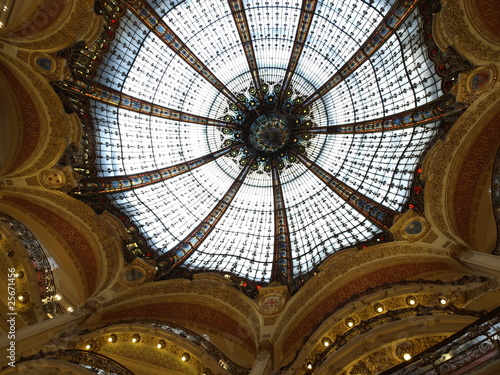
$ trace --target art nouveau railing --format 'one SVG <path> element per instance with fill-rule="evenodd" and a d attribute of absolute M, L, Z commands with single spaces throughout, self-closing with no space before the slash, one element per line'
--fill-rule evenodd
<path fill-rule="evenodd" d="M 13 231 L 22 242 L 28 254 L 34 268 L 37 279 L 44 312 L 51 317 L 62 315 L 63 311 L 57 299 L 56 287 L 52 271 L 52 267 L 42 246 L 29 230 L 20 222 L 8 215 L 0 213 L 0 222 L 4 223 Z"/>
<path fill-rule="evenodd" d="M 497 243 L 494 252 L 495 255 L 500 255 L 500 148 L 497 152 L 494 164 L 493 170 L 492 181 L 491 192 L 493 207 L 497 228 Z"/>
<path fill-rule="evenodd" d="M 500 307 L 499 307 L 437 345 L 427 350 L 416 356 L 408 363 L 403 363 L 382 373 L 381 375 L 425 375 L 461 374 L 472 369 L 476 370 L 495 361 L 500 361 Z"/>
<path fill-rule="evenodd" d="M 108 357 L 89 351 L 73 349 L 69 349 L 67 350 L 62 350 L 45 352 L 41 351 L 35 355 L 25 358 L 21 358 L 18 364 L 24 362 L 42 359 L 50 359 L 68 362 L 76 364 L 88 370 L 93 373 L 103 375 L 133 375 L 135 374 L 122 365 Z"/>

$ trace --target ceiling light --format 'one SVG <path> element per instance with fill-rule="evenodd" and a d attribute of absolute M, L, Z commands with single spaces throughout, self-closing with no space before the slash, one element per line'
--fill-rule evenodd
<path fill-rule="evenodd" d="M 117 338 L 118 337 L 114 334 L 112 334 L 108 337 L 107 341 L 111 343 L 112 343 L 116 342 Z"/>
<path fill-rule="evenodd" d="M 331 342 L 332 341 L 328 338 L 324 338 L 322 341 L 323 346 L 327 347 L 330 346 Z"/>
<path fill-rule="evenodd" d="M 187 353 L 183 353 L 181 359 L 184 363 L 185 362 L 189 361 L 190 357 L 191 356 Z"/>
<path fill-rule="evenodd" d="M 166 347 L 166 343 L 165 340 L 161 339 L 163 340 L 159 340 L 157 346 L 158 349 L 162 349 Z"/>
<path fill-rule="evenodd" d="M 308 363 L 307 364 L 307 369 L 311 370 L 313 368 L 313 364 L 310 362 Z"/>
<path fill-rule="evenodd" d="M 345 324 L 350 328 L 352 328 L 355 324 L 355 323 L 354 319 L 350 318 L 349 318 L 345 320 Z"/>
<path fill-rule="evenodd" d="M 61 295 L 57 294 L 56 293 L 55 298 L 57 301 L 58 301 L 62 299 Z"/>
<path fill-rule="evenodd" d="M 134 343 L 136 343 L 140 342 L 140 336 L 138 334 L 134 334 L 132 337 L 131 341 Z"/>
<path fill-rule="evenodd" d="M 415 297 L 413 296 L 408 296 L 406 299 L 407 304 L 411 306 L 412 306 L 416 305 L 417 301 Z"/>
<path fill-rule="evenodd" d="M 448 302 L 448 300 L 444 297 L 440 297 L 439 300 L 440 305 L 444 305 L 443 306 L 447 304 Z"/>
<path fill-rule="evenodd" d="M 376 312 L 381 313 L 384 311 L 384 306 L 382 305 L 384 304 L 378 303 L 374 305 L 374 308 Z"/>
<path fill-rule="evenodd" d="M 93 345 L 93 344 L 89 342 L 89 344 L 88 342 L 85 346 L 85 349 L 88 350 L 92 349 Z"/>
<path fill-rule="evenodd" d="M 409 352 L 405 352 L 404 354 L 403 352 L 403 358 L 405 361 L 409 361 L 412 357 L 410 353 Z"/>
<path fill-rule="evenodd" d="M 70 306 L 67 308 L 67 311 L 71 313 L 72 312 L 74 311 L 74 308 Z"/>

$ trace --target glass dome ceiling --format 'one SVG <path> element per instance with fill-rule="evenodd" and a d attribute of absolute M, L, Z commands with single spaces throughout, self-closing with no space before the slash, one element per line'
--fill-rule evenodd
<path fill-rule="evenodd" d="M 373 238 L 390 227 L 393 217 L 405 209 L 418 160 L 438 129 L 445 101 L 422 35 L 423 22 L 416 1 L 240 1 L 236 0 L 170 1 L 125 1 L 115 37 L 86 93 L 96 132 L 97 178 L 83 181 L 78 194 L 107 194 L 115 205 L 141 229 L 156 257 L 160 278 L 179 267 L 197 271 L 220 271 L 261 283 L 276 281 L 285 285 L 316 268 L 329 255 Z"/>

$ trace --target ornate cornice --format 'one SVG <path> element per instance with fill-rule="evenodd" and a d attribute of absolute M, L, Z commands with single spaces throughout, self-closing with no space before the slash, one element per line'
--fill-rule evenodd
<path fill-rule="evenodd" d="M 40 189 L 24 189 L 14 192 L 4 192 L 3 199 L 13 205 L 19 210 L 32 217 L 49 230 L 62 243 L 67 243 L 67 250 L 75 259 L 79 259 L 82 280 L 87 280 L 86 284 L 89 295 L 94 294 L 110 285 L 123 266 L 123 258 L 121 252 L 122 241 L 105 218 L 98 215 L 88 206 L 69 196 L 56 192 Z M 59 223 L 71 231 L 71 235 L 60 231 L 64 228 L 54 226 Z M 83 248 L 89 249 L 92 253 L 84 253 Z M 82 248 L 77 244 L 81 242 L 87 244 Z M 53 218 L 48 221 L 47 214 Z"/>
<path fill-rule="evenodd" d="M 321 268 L 319 273 L 306 284 L 288 303 L 278 322 L 273 339 L 285 352 L 291 352 L 290 341 L 296 330 L 300 331 L 301 337 L 307 337 L 312 333 L 313 327 L 323 320 L 324 311 L 331 311 L 336 305 L 357 293 L 355 290 L 362 290 L 382 284 L 410 278 L 417 278 L 426 273 L 435 271 L 444 272 L 448 271 L 455 272 L 461 270 L 465 273 L 465 269 L 456 262 L 450 258 L 446 250 L 428 247 L 422 244 L 393 243 L 360 250 L 347 250 L 335 255 Z M 287 332 L 287 336 L 282 336 L 281 332 Z M 411 263 L 412 267 L 406 267 L 407 263 Z"/>
<path fill-rule="evenodd" d="M 102 304 L 103 308 L 96 317 L 97 318 L 107 312 L 122 309 L 124 305 L 131 306 L 132 303 L 137 305 L 144 304 L 144 298 L 152 299 L 153 297 L 157 302 L 164 299 L 166 303 L 175 295 L 181 296 L 185 299 L 191 300 L 189 296 L 201 303 L 204 301 L 217 300 L 223 305 L 225 310 L 233 310 L 232 315 L 238 316 L 239 319 L 245 321 L 252 330 L 252 333 L 258 338 L 260 337 L 261 323 L 261 317 L 258 311 L 257 305 L 249 298 L 229 285 L 225 282 L 211 280 L 207 278 L 195 278 L 194 280 L 178 279 L 156 282 L 142 285 L 129 291 L 126 291 L 112 300 Z M 223 278 L 223 276 L 215 275 L 219 278 Z"/>
<path fill-rule="evenodd" d="M 441 0 L 442 8 L 435 20 L 438 24 L 443 34 L 445 34 L 448 43 L 452 45 L 466 58 L 478 64 L 484 64 L 484 62 L 500 61 L 500 45 L 496 46 L 490 43 L 479 34 L 471 24 L 474 20 L 469 19 L 464 8 L 464 3 L 469 0 Z"/>
<path fill-rule="evenodd" d="M 46 80 L 28 66 L 11 56 L 0 54 L 5 64 L 4 74 L 9 74 L 12 78 L 11 86 L 18 102 L 27 104 L 25 100 L 30 100 L 33 104 L 30 113 L 22 112 L 28 110 L 24 107 L 19 109 L 24 121 L 20 124 L 21 132 L 29 132 L 33 140 L 29 147 L 34 150 L 28 161 L 14 161 L 14 169 L 8 172 L 8 176 L 27 176 L 51 167 L 58 161 L 69 143 L 78 142 L 81 135 L 80 125 L 75 115 L 69 116 L 64 112 L 61 102 Z M 36 124 L 25 116 L 37 116 Z M 32 134 L 34 125 L 38 125 L 38 134 Z M 24 141 L 18 147 L 27 147 Z M 23 150 L 20 154 L 26 154 L 27 150 Z M 31 94 L 34 90 L 36 95 Z"/>
<path fill-rule="evenodd" d="M 492 129 L 486 129 L 485 124 L 490 119 L 500 110 L 500 87 L 485 94 L 475 101 L 459 119 L 449 132 L 445 140 L 437 143 L 426 158 L 424 166 L 424 175 L 426 179 L 425 202 L 425 210 L 427 218 L 432 225 L 450 239 L 457 240 L 453 234 L 455 230 L 454 225 L 449 219 L 454 216 L 453 200 L 450 193 L 457 186 L 450 186 L 450 183 L 461 184 L 460 178 L 469 178 L 464 176 L 455 176 L 450 172 L 457 160 L 463 160 L 464 148 L 471 148 L 473 143 L 482 132 L 483 137 L 488 137 L 490 143 L 496 140 L 490 135 L 496 132 Z M 474 195 L 474 191 L 470 191 L 466 198 L 471 200 Z M 466 183 L 475 185 L 478 181 L 468 179 Z M 475 170 L 470 172 L 479 172 Z"/>
<path fill-rule="evenodd" d="M 102 19 L 94 11 L 94 0 L 81 0 L 77 1 L 61 0 L 46 0 L 40 2 L 39 6 L 31 13 L 28 20 L 14 30 L 0 36 L 4 42 L 26 50 L 32 50 L 48 52 L 53 52 L 65 48 L 76 41 L 83 40 L 90 42 L 96 39 L 102 28 Z"/>

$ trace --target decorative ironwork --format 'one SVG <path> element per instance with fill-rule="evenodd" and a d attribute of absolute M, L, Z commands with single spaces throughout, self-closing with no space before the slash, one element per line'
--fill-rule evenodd
<path fill-rule="evenodd" d="M 140 19 L 144 24 L 181 58 L 233 103 L 241 107 L 241 105 L 235 95 L 211 72 L 209 68 L 194 55 L 186 45 L 173 31 L 147 2 L 142 0 L 128 0 L 127 5 Z"/>
<path fill-rule="evenodd" d="M 252 40 L 247 19 L 243 1 L 241 0 L 228 0 L 237 28 L 248 65 L 252 76 L 254 87 L 257 93 L 259 100 L 263 101 L 263 96 L 256 58 Z"/>
<path fill-rule="evenodd" d="M 242 146 L 225 153 L 237 163 L 227 163 L 225 159 L 219 159 L 214 163 L 206 163 L 206 167 L 196 170 L 201 173 L 204 169 L 210 170 L 214 166 L 229 168 L 223 172 L 234 178 L 238 173 L 238 168 L 245 168 L 255 151 L 257 157 L 250 167 L 250 172 L 268 173 L 267 187 L 271 187 L 270 181 L 273 181 L 273 160 L 276 160 L 276 170 L 281 174 L 278 177 L 285 198 L 298 194 L 298 185 L 294 185 L 302 177 L 292 176 L 299 168 L 304 168 L 299 162 L 296 153 L 303 155 L 303 160 L 309 158 L 347 185 L 357 179 L 359 190 L 366 194 L 351 194 L 345 186 L 336 186 L 341 198 L 369 218 L 370 223 L 360 218 L 362 227 L 350 228 L 346 233 L 343 228 L 330 228 L 331 219 L 316 227 L 318 239 L 311 250 L 305 250 L 310 241 L 304 241 L 304 246 L 292 247 L 297 250 L 297 257 L 293 259 L 298 263 L 299 274 L 292 280 L 292 292 L 297 290 L 310 277 L 317 272 L 317 267 L 324 255 L 342 248 L 356 246 L 360 247 L 392 239 L 387 233 L 376 233 L 377 227 L 387 229 L 395 212 L 410 208 L 422 209 L 423 182 L 418 180 L 419 172 L 414 173 L 415 164 L 407 160 L 414 160 L 423 149 L 422 143 L 431 142 L 431 135 L 440 131 L 443 135 L 445 130 L 435 130 L 450 127 L 462 109 L 452 105 L 448 107 L 448 98 L 443 98 L 443 107 L 440 107 L 439 100 L 395 114 L 400 107 L 402 96 L 408 97 L 410 105 L 402 105 L 405 109 L 414 102 L 415 106 L 422 96 L 438 97 L 439 89 L 434 77 L 428 79 L 432 89 L 427 90 L 427 77 L 420 83 L 424 88 L 415 89 L 415 83 L 406 66 L 400 69 L 402 75 L 398 82 L 388 80 L 387 84 L 395 85 L 406 92 L 406 87 L 411 92 L 392 100 L 392 94 L 382 93 L 384 88 L 375 82 L 374 85 L 379 88 L 371 94 L 381 100 L 383 115 L 388 107 L 390 115 L 380 119 L 353 123 L 351 115 L 344 117 L 348 124 L 343 124 L 341 119 L 335 118 L 338 127 L 324 126 L 315 128 L 317 121 L 325 120 L 323 126 L 343 111 L 335 110 L 329 113 L 333 104 L 318 99 L 340 82 L 349 77 L 344 76 L 352 73 L 370 58 L 377 81 L 377 66 L 382 66 L 382 59 L 375 52 L 391 35 L 399 40 L 394 44 L 388 43 L 387 50 L 396 53 L 407 51 L 415 58 L 413 71 L 424 72 L 416 62 L 426 58 L 423 43 L 418 42 L 413 46 L 410 32 L 404 36 L 403 20 L 421 34 L 421 26 L 414 26 L 420 22 L 407 17 L 413 10 L 417 1 L 398 1 L 377 27 L 375 17 L 371 25 L 375 30 L 356 52 L 357 47 L 362 43 L 363 34 L 345 38 L 352 39 L 358 45 L 352 48 L 354 54 L 342 60 L 343 67 L 333 77 L 324 77 L 317 85 L 312 80 L 312 86 L 317 87 L 330 78 L 316 93 L 305 102 L 301 90 L 315 90 L 303 82 L 301 62 L 307 60 L 310 53 L 319 53 L 317 47 L 306 43 L 309 27 L 316 35 L 323 32 L 322 29 L 313 29 L 325 19 L 318 16 L 312 23 L 315 7 L 324 6 L 314 0 L 304 0 L 301 7 L 289 5 L 291 11 L 299 22 L 294 41 L 291 33 L 285 42 L 283 34 L 283 43 L 288 43 L 292 55 L 288 56 L 279 51 L 285 66 L 272 66 L 258 69 L 259 53 L 265 53 L 264 43 L 257 42 L 259 35 L 254 36 L 255 8 L 244 9 L 244 3 L 238 0 L 227 0 L 239 34 L 233 32 L 235 39 L 228 43 L 221 42 L 225 46 L 216 53 L 224 55 L 226 50 L 237 46 L 240 41 L 250 70 L 237 77 L 225 76 L 221 81 L 201 63 L 200 56 L 211 47 L 199 44 L 196 37 L 183 41 L 165 24 L 169 19 L 177 19 L 173 13 L 167 17 L 171 9 L 167 6 L 167 13 L 161 16 L 156 13 L 151 4 L 142 0 L 129 1 L 99 0 L 96 3 L 96 11 L 104 16 L 104 30 L 97 42 L 87 47 L 82 42 L 60 53 L 68 60 L 72 76 L 56 89 L 63 99 L 67 111 L 77 113 L 82 121 L 84 134 L 81 145 L 76 150 L 68 150 L 70 163 L 78 173 L 82 173 L 82 187 L 101 188 L 100 183 L 110 183 L 102 192 L 121 192 L 115 196 L 121 201 L 114 203 L 130 214 L 133 214 L 120 204 L 126 201 L 128 206 L 137 207 L 133 220 L 137 224 L 131 224 L 130 218 L 120 213 L 111 202 L 116 197 L 84 196 L 84 189 L 74 194 L 100 212 L 103 210 L 113 211 L 138 238 L 129 245 L 138 244 L 125 253 L 128 259 L 135 255 L 146 256 L 164 262 L 167 255 L 172 253 L 166 244 L 176 244 L 178 233 L 166 229 L 163 234 L 158 231 L 152 234 L 149 222 L 141 221 L 143 211 L 149 212 L 151 208 L 142 202 L 144 197 L 134 197 L 126 194 L 129 185 L 145 186 L 153 182 L 148 172 L 125 176 L 122 168 L 128 163 L 121 158 L 129 151 L 124 148 L 121 119 L 115 106 L 150 116 L 167 118 L 182 124 L 167 131 L 177 132 L 188 129 L 186 123 L 213 125 L 221 131 L 213 133 L 213 127 L 207 127 L 203 134 L 207 139 L 188 139 L 195 143 L 183 142 L 183 139 L 168 147 L 167 153 L 177 153 L 182 156 L 184 149 L 192 149 L 201 143 L 210 150 L 224 149 L 241 142 Z M 211 90 L 215 88 L 223 95 L 213 103 L 203 103 L 203 113 L 211 113 L 211 118 L 158 106 L 118 91 L 130 83 L 132 89 L 142 90 L 139 81 L 144 85 L 144 94 L 149 89 L 148 94 L 158 100 L 154 78 L 149 82 L 136 73 L 135 69 L 162 67 L 163 62 L 135 64 L 137 51 L 142 52 L 142 45 L 157 52 L 171 50 L 173 59 L 179 62 L 172 65 L 171 73 L 181 66 L 185 70 L 184 61 L 200 76 L 200 82 Z M 436 46 L 432 38 L 431 17 L 436 12 L 438 2 L 433 0 L 418 1 L 423 16 L 424 40 L 428 47 L 430 59 L 435 62 L 439 76 L 442 77 L 442 90 L 448 93 L 458 72 L 467 68 L 467 63 L 450 49 L 443 53 Z M 258 285 L 266 285 L 263 277 L 259 284 L 256 277 L 244 273 L 232 275 L 233 284 L 252 297 Z M 411 139 L 406 145 L 403 153 L 390 155 L 390 143 L 382 139 L 395 134 L 404 137 L 399 131 L 407 126 Z M 153 171 L 155 175 L 156 155 L 147 164 L 138 159 L 149 159 L 147 154 L 140 151 L 127 157 L 133 161 L 134 170 Z M 206 270 L 201 262 L 192 261 L 193 269 L 182 268 L 182 262 L 177 263 L 176 269 L 170 269 L 169 277 L 191 277 L 192 274 Z M 96 128 L 100 131 L 113 129 L 115 136 L 105 132 L 104 138 L 107 137 L 115 141 L 105 159 L 102 154 L 97 154 L 102 143 L 96 142 L 96 134 L 101 137 L 102 133 L 94 133 Z M 264 127 L 264 129 L 252 125 L 261 122 L 259 118 L 284 117 L 285 131 Z M 247 271 L 253 271 L 250 265 L 255 263 L 255 253 L 243 259 L 229 252 L 217 255 L 226 259 L 219 258 L 217 263 L 229 263 L 227 259 L 233 256 L 235 263 L 240 261 L 249 263 L 245 266 Z M 338 162 L 330 163 L 332 158 L 316 157 L 320 150 L 345 152 L 350 154 Z M 186 104 L 194 108 L 203 102 L 201 92 L 195 88 L 192 103 L 184 103 L 184 99 L 177 101 L 180 109 Z M 352 104 L 354 111 L 364 118 L 377 118 L 377 112 Z M 373 200 L 365 199 L 366 196 L 381 196 L 380 200 L 396 211 L 387 212 L 381 203 L 380 208 L 373 206 Z M 220 11 L 200 8 L 202 18 L 195 16 L 193 22 Z M 113 182 L 97 178 L 98 173 L 119 175 Z M 140 131 L 151 131 L 144 122 L 132 123 Z M 217 66 L 223 62 L 222 56 L 204 62 Z M 232 87 L 248 87 L 234 94 L 229 91 L 225 83 Z M 363 6 L 381 15 L 380 10 L 364 1 Z M 181 158 L 169 164 L 177 166 L 195 161 L 186 161 Z M 174 81 L 191 86 L 192 79 L 176 79 Z M 178 15 L 189 14 L 189 7 L 183 8 L 181 3 Z M 345 136 L 353 133 L 374 133 L 370 142 L 369 136 L 355 134 L 352 137 Z M 272 141 L 278 140 L 278 146 L 267 145 L 266 137 Z M 290 214 L 288 222 L 297 219 L 297 223 L 303 219 Z M 211 40 L 211 33 L 205 33 L 200 29 L 200 35 Z M 369 169 L 366 171 L 363 157 L 371 158 L 372 162 L 366 163 Z M 334 232 L 334 236 L 326 240 L 319 237 Z M 309 264 L 301 271 L 302 259 L 306 259 Z M 121 37 L 110 49 L 111 41 L 118 35 Z M 293 145 L 294 153 L 281 145 Z M 371 100 L 369 96 L 358 93 L 361 99 Z M 219 242 L 225 242 L 216 234 L 211 235 Z M 407 175 L 413 175 L 416 179 L 411 184 Z M 199 26 L 208 29 L 208 23 L 200 22 Z M 259 262 L 262 268 L 268 267 L 268 262 Z M 270 224 L 277 231 L 278 221 Z M 147 240 L 138 234 L 143 229 Z M 127 78 L 131 73 L 135 78 L 128 82 Z M 278 71 L 285 72 L 284 82 Z M 264 41 L 274 36 L 260 36 Z M 349 207 L 339 200 L 339 207 Z M 173 93 L 170 98 L 175 103 L 177 99 Z M 113 159 L 112 152 L 122 154 Z M 295 205 L 287 207 L 287 211 L 293 211 Z M 312 68 L 316 68 L 311 60 L 307 63 Z M 134 141 L 126 146 L 133 150 Z M 195 241 L 195 230 L 189 239 Z M 112 185 L 120 185 L 119 190 L 114 190 Z M 148 36 L 150 31 L 160 38 Z M 147 141 L 152 148 L 158 144 Z M 387 131 L 387 136 L 375 134 Z M 309 52 L 301 57 L 302 49 Z M 312 219 L 311 214 L 303 216 L 307 219 Z M 349 96 L 341 93 L 341 100 Z M 284 133 L 286 141 L 279 141 Z M 203 263 L 210 263 L 206 255 Z M 183 205 L 176 207 L 186 212 Z M 383 103 L 387 100 L 394 108 Z M 204 221 L 196 227 L 202 229 Z M 337 200 L 330 192 L 328 197 Z M 269 276 L 269 269 L 262 270 Z M 325 136 L 329 134 L 339 134 L 339 136 Z M 372 163 L 380 157 L 380 163 Z M 129 8 L 133 13 L 124 13 Z M 222 76 L 224 69 L 217 71 Z M 174 185 L 176 178 L 169 181 Z M 117 26 L 123 24 L 123 31 Z M 128 47 L 121 49 L 122 43 Z M 288 68 L 284 71 L 288 58 Z M 97 74 L 96 83 L 92 79 Z M 197 127 L 189 127 L 190 132 Z M 174 135 L 171 139 L 181 139 Z M 258 178 L 258 175 L 251 176 L 252 179 Z M 115 121 L 120 125 L 114 128 Z M 308 196 L 311 201 L 315 195 Z M 144 211 L 138 207 L 146 206 Z M 96 69 L 102 63 L 104 67 Z M 129 45 L 138 46 L 130 49 Z M 222 103 L 227 98 L 229 103 Z M 315 175 L 308 179 L 315 180 Z M 260 79 L 265 76 L 268 81 Z M 368 148 L 374 149 L 365 153 Z M 159 219 L 157 212 L 153 214 Z M 436 122 L 441 119 L 441 125 Z"/>
<path fill-rule="evenodd" d="M 317 0 L 303 0 L 301 8 L 301 12 L 298 25 L 290 58 L 283 82 L 279 99 L 279 103 L 281 103 L 286 93 L 291 93 L 290 88 L 291 82 L 296 69 L 305 44 L 314 15 L 317 3 Z"/>
<path fill-rule="evenodd" d="M 291 285 L 293 276 L 292 269 L 292 253 L 288 222 L 285 201 L 279 175 L 276 158 L 273 158 L 272 167 L 273 190 L 274 210 L 275 236 L 274 243 L 274 259 L 272 273 L 271 282 L 275 281 L 279 282 L 283 285 Z"/>
<path fill-rule="evenodd" d="M 311 95 L 303 101 L 302 106 L 309 106 L 315 101 L 319 99 L 336 86 L 357 69 L 377 51 L 396 31 L 399 27 L 411 13 L 418 3 L 418 0 L 398 0 L 392 7 L 381 23 L 372 34 L 368 37 L 366 41 L 339 70 L 324 84 Z"/>
<path fill-rule="evenodd" d="M 396 212 L 369 198 L 351 188 L 346 184 L 335 178 L 335 177 L 300 153 L 296 154 L 298 160 L 300 161 L 326 185 L 360 213 L 375 224 L 384 229 L 388 229 L 392 224 Z"/>
<path fill-rule="evenodd" d="M 251 371 L 238 365 L 226 356 L 225 354 L 209 341 L 199 334 L 179 325 L 172 323 L 166 323 L 162 321 L 151 319 L 125 319 L 114 322 L 112 325 L 107 324 L 99 326 L 93 331 L 100 330 L 106 328 L 111 328 L 121 324 L 139 324 L 160 329 L 178 336 L 201 348 L 201 349 L 218 363 L 224 363 L 226 367 L 225 369 L 231 374 L 240 375 L 247 375 Z M 84 335 L 84 332 L 79 333 Z"/>
<path fill-rule="evenodd" d="M 351 340 L 356 337 L 366 333 L 378 326 L 406 318 L 417 316 L 430 316 L 440 314 L 474 316 L 480 316 L 479 312 L 460 308 L 450 305 L 445 308 L 441 307 L 426 306 L 418 305 L 420 306 L 395 310 L 391 310 L 354 325 L 354 326 L 343 334 L 337 335 L 334 341 L 319 354 L 316 355 L 312 364 L 314 368 L 318 368 L 321 364 L 325 362 L 328 357 L 334 354 Z M 280 369 L 277 374 L 282 374 L 292 365 L 290 364 Z M 385 373 L 380 375 L 389 375 Z"/>
<path fill-rule="evenodd" d="M 497 226 L 497 242 L 496 247 L 493 254 L 500 255 L 500 148 L 497 152 L 495 160 L 493 169 L 492 182 L 491 192 L 494 214 Z"/>
<path fill-rule="evenodd" d="M 23 224 L 7 214 L 0 213 L 0 221 L 7 225 L 17 236 L 22 242 L 28 254 L 33 266 L 37 279 L 43 310 L 50 317 L 55 317 L 64 314 L 64 311 L 60 305 L 56 296 L 57 295 L 56 286 L 52 272 L 52 268 L 45 251 L 43 247 L 36 238 Z"/>
<path fill-rule="evenodd" d="M 395 375 L 418 374 L 434 375 L 458 373 L 462 373 L 467 367 L 467 370 L 480 367 L 497 360 L 500 358 L 500 306 L 473 323 L 448 338 L 440 343 L 413 357 L 411 361 L 403 363 L 384 372 L 380 375 Z"/>
<path fill-rule="evenodd" d="M 223 197 L 219 201 L 219 202 L 206 217 L 186 238 L 173 248 L 159 258 L 158 266 L 160 267 L 158 278 L 165 277 L 169 270 L 176 267 L 184 262 L 201 244 L 212 231 L 221 219 L 239 190 L 248 174 L 256 155 L 252 155 L 244 166 L 240 173 Z"/>
<path fill-rule="evenodd" d="M 277 160 L 277 168 L 279 172 L 290 167 L 298 160 L 284 147 L 293 144 L 297 151 L 306 154 L 308 149 L 311 145 L 311 141 L 317 135 L 304 132 L 298 132 L 297 129 L 311 129 L 318 125 L 313 121 L 314 115 L 310 108 L 304 108 L 297 114 L 291 113 L 292 108 L 301 102 L 301 94 L 293 90 L 290 90 L 281 106 L 278 100 L 282 89 L 280 84 L 265 81 L 262 86 L 263 101 L 258 100 L 258 91 L 251 87 L 239 93 L 238 98 L 246 107 L 246 111 L 241 111 L 234 105 L 230 105 L 223 117 L 225 121 L 241 125 L 242 130 L 235 130 L 224 127 L 219 128 L 223 135 L 223 146 L 237 142 L 243 142 L 244 146 L 239 151 L 234 151 L 228 155 L 232 157 L 240 164 L 244 165 L 251 154 L 256 153 L 257 157 L 250 170 L 259 173 L 266 173 L 271 176 L 271 166 L 273 158 Z"/>
<path fill-rule="evenodd" d="M 238 149 L 240 145 L 236 144 L 193 160 L 181 163 L 164 169 L 133 175 L 107 177 L 89 178 L 81 181 L 77 191 L 74 192 L 75 195 L 89 195 L 114 193 L 133 189 L 161 182 L 193 170 L 206 164 L 214 161 L 218 158 Z"/>
<path fill-rule="evenodd" d="M 295 132 L 300 133 L 339 134 L 370 133 L 377 132 L 381 132 L 418 126 L 422 126 L 429 123 L 437 121 L 447 114 L 446 109 L 456 101 L 450 96 L 445 96 L 436 100 L 419 107 L 403 112 L 377 119 L 347 124 L 307 128 L 297 128 Z"/>
<path fill-rule="evenodd" d="M 104 375 L 134 375 L 134 373 L 129 370 L 124 366 L 108 357 L 94 352 L 74 349 L 62 349 L 64 350 L 52 351 L 41 351 L 36 354 L 29 357 L 22 358 L 16 363 L 27 362 L 40 359 L 54 359 L 54 360 L 70 362 L 78 365 L 93 373 Z"/>
<path fill-rule="evenodd" d="M 71 78 L 64 82 L 56 83 L 57 86 L 64 90 L 68 90 L 72 93 L 79 95 L 83 95 L 89 98 L 121 108 L 135 112 L 152 116 L 171 120 L 204 125 L 207 126 L 213 126 L 229 128 L 238 128 L 238 125 L 228 122 L 187 113 L 158 105 L 142 100 L 96 83 L 89 83 Z"/>

